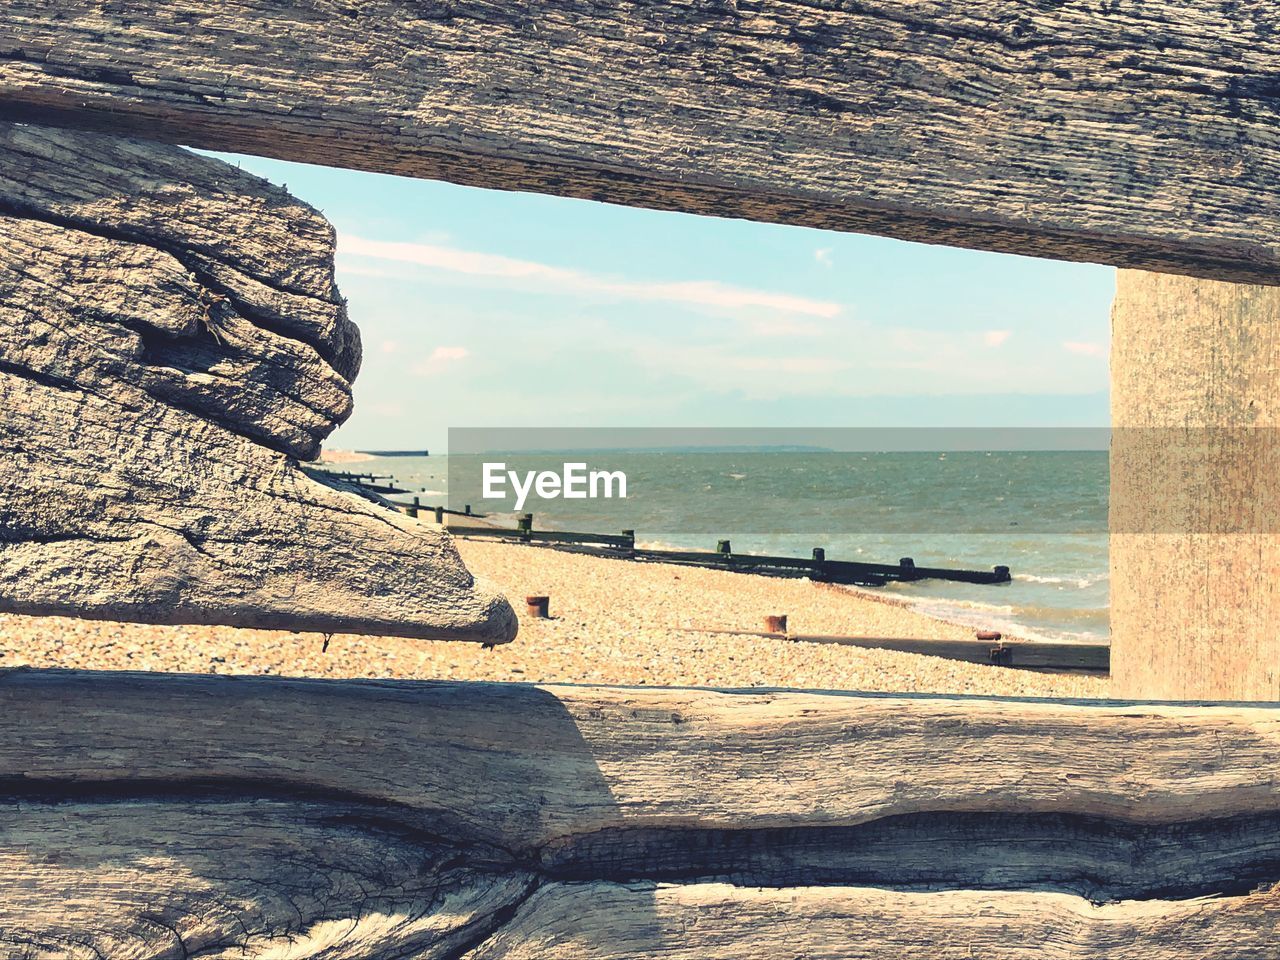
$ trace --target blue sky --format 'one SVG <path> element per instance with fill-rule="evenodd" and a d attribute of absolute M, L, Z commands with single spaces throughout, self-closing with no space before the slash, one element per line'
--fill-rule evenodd
<path fill-rule="evenodd" d="M 336 448 L 443 448 L 449 427 L 544 426 L 1105 426 L 1107 415 L 1109 313 L 1115 270 L 783 226 L 697 217 L 242 157 L 224 156 L 318 207 L 338 228 L 338 282 L 365 340 L 365 364 L 355 384 L 356 412 L 327 444 Z"/>

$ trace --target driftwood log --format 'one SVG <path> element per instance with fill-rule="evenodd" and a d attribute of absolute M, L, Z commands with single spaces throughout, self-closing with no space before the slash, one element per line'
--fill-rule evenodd
<path fill-rule="evenodd" d="M 767 0 L 685 2 L 553 0 L 532 5 L 468 0 L 246 0 L 228 6 L 203 0 L 6 0 L 0 24 L 0 117 L 128 132 L 179 143 L 509 189 L 538 191 L 638 205 L 884 234 L 914 240 L 1253 282 L 1280 283 L 1280 146 L 1277 142 L 1280 42 L 1272 3 L 1227 0 L 1151 0 L 1141 3 L 1005 0 L 879 0 L 867 3 Z"/>
<path fill-rule="evenodd" d="M 299 465 L 348 414 L 360 353 L 358 336 L 333 281 L 333 231 L 319 214 L 283 191 L 224 163 L 174 148 L 95 135 L 5 124 L 0 133 L 0 610 L 169 623 L 203 623 L 505 642 L 515 633 L 511 607 L 466 571 L 447 535 L 316 478 Z"/>
<path fill-rule="evenodd" d="M 1280 708 L 1207 708 L 904 697 L 390 682 L 340 682 L 13 671 L 0 676 L 0 955 L 36 958 L 634 958 L 1000 958 L 1072 960 L 1275 957 L 1280 896 Z"/>

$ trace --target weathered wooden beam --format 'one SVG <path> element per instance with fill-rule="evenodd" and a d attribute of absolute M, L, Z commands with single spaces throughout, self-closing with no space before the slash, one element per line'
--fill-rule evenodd
<path fill-rule="evenodd" d="M 822 958 L 983 957 L 1072 959 L 1272 956 L 1280 913 L 1280 709 L 846 695 L 401 682 L 348 682 L 18 670 L 0 674 L 0 952 L 27 948 L 30 958 L 232 956 L 283 954 L 293 958 L 756 957 L 780 952 Z"/>
<path fill-rule="evenodd" d="M 1280 290 L 1121 270 L 1113 315 L 1110 557 L 1113 690 L 1122 697 L 1280 701 L 1280 399 Z"/>
<path fill-rule="evenodd" d="M 467 573 L 447 534 L 422 526 L 298 466 L 351 411 L 350 382 L 360 363 L 359 337 L 333 282 L 333 231 L 320 215 L 285 192 L 226 164 L 179 149 L 90 134 L 0 124 L 0 610 L 164 623 L 205 623 L 505 642 L 513 636 L 516 622 L 508 603 Z"/>
<path fill-rule="evenodd" d="M 1275 224 L 1280 220 L 1280 101 L 1275 70 L 1280 48 L 1271 5 L 1220 0 L 1152 0 L 1139 4 L 999 0 L 845 3 L 732 0 L 725 2 L 551 0 L 534 6 L 478 0 L 243 0 L 231 7 L 199 1 L 6 0 L 0 24 L 0 117 L 133 133 L 185 144 L 508 189 L 537 191 L 634 205 L 889 235 L 905 239 L 1270 284 L 1280 282 Z"/>

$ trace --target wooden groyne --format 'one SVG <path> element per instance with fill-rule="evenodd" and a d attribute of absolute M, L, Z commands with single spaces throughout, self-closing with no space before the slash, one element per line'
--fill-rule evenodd
<path fill-rule="evenodd" d="M 987 571 L 917 566 L 911 557 L 903 557 L 895 564 L 827 560 L 824 548 L 814 547 L 811 559 L 732 552 L 730 539 L 718 539 L 716 551 L 664 550 L 637 547 L 635 530 L 624 530 L 617 534 L 586 532 L 533 530 L 534 516 L 528 512 L 517 519 L 516 529 L 448 523 L 448 531 L 457 537 L 491 539 L 542 546 L 565 551 L 632 560 L 711 568 L 773 577 L 800 578 L 841 585 L 882 586 L 892 582 L 911 582 L 928 579 L 986 585 L 996 585 L 1011 582 L 1010 568 L 999 564 Z M 319 471 L 353 485 L 370 494 L 407 494 L 390 475 L 363 472 Z M 413 517 L 433 513 L 438 524 L 447 516 L 483 519 L 467 505 L 464 511 L 422 504 L 416 495 L 411 503 L 393 502 L 394 506 Z"/>
<path fill-rule="evenodd" d="M 1009 566 L 997 565 L 988 571 L 916 566 L 912 558 L 902 558 L 896 565 L 827 559 L 823 548 L 815 548 L 810 559 L 732 552 L 730 540 L 720 540 L 716 551 L 664 550 L 636 547 L 635 531 L 626 530 L 617 535 L 580 532 L 533 531 L 531 515 L 526 515 L 517 530 L 449 523 L 448 530 L 457 537 L 492 539 L 540 546 L 580 553 L 641 561 L 693 566 L 782 578 L 807 578 L 815 581 L 842 585 L 883 586 L 892 582 L 910 582 L 931 579 L 978 584 L 1002 584 L 1012 581 Z"/>
<path fill-rule="evenodd" d="M 357 487 L 360 492 L 385 496 L 404 495 L 411 493 L 408 489 L 399 486 L 394 476 L 386 474 L 376 474 L 369 472 L 346 471 L 326 469 L 313 469 L 312 473 L 326 479 L 336 480 Z"/>

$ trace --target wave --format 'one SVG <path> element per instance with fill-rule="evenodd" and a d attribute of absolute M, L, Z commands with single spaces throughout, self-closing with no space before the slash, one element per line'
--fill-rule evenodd
<path fill-rule="evenodd" d="M 933 598 L 911 598 L 908 604 L 920 613 L 980 629 L 989 629 L 1031 640 L 1066 642 L 1097 642 L 1108 638 L 1109 612 L 1106 608 L 1066 608 L 1027 604 L 1023 605 L 993 604 L 976 601 Z"/>
<path fill-rule="evenodd" d="M 905 598 L 910 605 L 922 610 L 932 607 L 970 611 L 1010 616 L 1015 614 L 1024 609 L 1010 604 L 996 604 L 971 600 L 931 597 L 923 598 L 907 596 Z"/>
<path fill-rule="evenodd" d="M 637 540 L 635 545 L 639 549 L 674 551 L 686 550 L 690 548 L 662 540 Z"/>
<path fill-rule="evenodd" d="M 1013 573 L 1013 580 L 1044 585 L 1072 585 L 1078 588 L 1083 589 L 1108 581 L 1109 573 L 1101 573 L 1079 577 L 1067 576 L 1047 576 Z"/>

